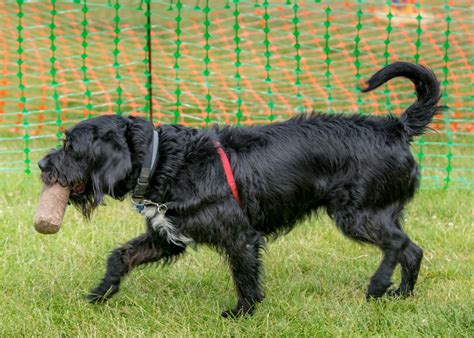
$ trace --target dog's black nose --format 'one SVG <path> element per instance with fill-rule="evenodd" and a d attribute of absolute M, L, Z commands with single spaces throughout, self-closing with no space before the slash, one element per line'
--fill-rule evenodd
<path fill-rule="evenodd" d="M 47 163 L 46 159 L 44 158 L 42 159 L 39 161 L 38 160 L 38 165 L 41 170 L 44 171 L 46 167 Z"/>

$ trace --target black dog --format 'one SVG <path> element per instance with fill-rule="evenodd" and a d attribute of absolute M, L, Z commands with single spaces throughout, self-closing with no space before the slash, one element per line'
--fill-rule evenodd
<path fill-rule="evenodd" d="M 406 77 L 415 84 L 418 99 L 399 117 L 331 115 L 313 113 L 265 126 L 243 127 L 217 127 L 206 131 L 177 125 L 163 125 L 156 129 L 159 135 L 158 163 L 145 195 L 146 233 L 113 250 L 108 260 L 105 276 L 88 297 L 92 302 L 104 300 L 118 291 L 122 278 L 134 268 L 142 264 L 161 261 L 169 262 L 184 252 L 188 243 L 209 244 L 225 255 L 229 261 L 239 301 L 234 309 L 223 312 L 223 316 L 233 316 L 252 312 L 256 303 L 263 300 L 260 253 L 268 236 L 287 232 L 299 221 L 320 208 L 324 208 L 342 232 L 351 239 L 376 245 L 383 251 L 383 260 L 370 281 L 366 297 L 375 298 L 385 295 L 391 283 L 391 276 L 397 264 L 402 264 L 401 286 L 387 293 L 396 296 L 412 295 L 422 259 L 422 250 L 409 239 L 401 228 L 402 209 L 415 193 L 419 182 L 419 172 L 409 147 L 412 137 L 423 134 L 435 113 L 442 108 L 437 105 L 440 97 L 439 83 L 431 71 L 419 65 L 397 62 L 382 69 L 372 76 L 363 92 L 373 90 L 394 77 Z M 71 188 L 70 200 L 88 218 L 106 194 L 120 200 L 134 190 L 153 135 L 154 125 L 139 118 L 115 116 L 101 116 L 78 124 L 67 132 L 63 148 L 52 152 L 39 162 L 43 181 L 50 184 L 56 182 Z M 222 161 L 229 159 L 238 190 L 237 195 L 232 193 Z M 219 150 L 228 154 L 222 157 Z"/>

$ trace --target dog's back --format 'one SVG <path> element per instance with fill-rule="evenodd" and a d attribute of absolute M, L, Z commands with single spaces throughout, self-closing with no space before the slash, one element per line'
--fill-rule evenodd
<path fill-rule="evenodd" d="M 409 144 L 413 136 L 422 134 L 438 108 L 437 104 L 439 97 L 439 84 L 432 72 L 421 66 L 398 62 L 387 67 L 372 76 L 364 91 L 372 90 L 395 76 L 407 77 L 415 83 L 418 96 L 418 100 L 399 117 L 393 116 L 382 117 L 361 115 L 323 114 L 314 113 L 301 115 L 284 122 L 249 128 L 229 128 L 222 130 L 219 136 L 227 149 L 234 149 L 235 154 L 231 153 L 238 185 L 247 210 L 255 227 L 266 233 L 290 228 L 303 217 L 310 214 L 319 207 L 326 207 L 331 217 L 339 210 L 383 209 L 393 204 L 400 204 L 399 210 L 413 195 L 419 182 L 417 165 L 411 154 Z M 247 140 L 243 145 L 241 140 Z"/>

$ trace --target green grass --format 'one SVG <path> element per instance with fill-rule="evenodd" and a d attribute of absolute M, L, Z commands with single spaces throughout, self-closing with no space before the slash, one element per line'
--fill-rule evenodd
<path fill-rule="evenodd" d="M 415 298 L 365 302 L 365 288 L 381 257 L 377 249 L 356 244 L 344 238 L 325 216 L 305 222 L 288 235 L 270 243 L 264 256 L 266 300 L 257 308 L 254 316 L 233 321 L 220 318 L 220 311 L 234 305 L 235 297 L 229 272 L 223 259 L 207 248 L 192 249 L 174 265 L 167 267 L 152 266 L 134 271 L 123 283 L 121 292 L 107 304 L 96 306 L 85 303 L 84 296 L 102 277 L 105 258 L 110 250 L 141 232 L 144 224 L 126 203 L 108 202 L 88 224 L 72 207 L 67 212 L 62 230 L 55 236 L 44 236 L 33 231 L 32 220 L 40 185 L 36 172 L 30 176 L 23 175 L 25 150 L 23 122 L 31 122 L 28 131 L 33 137 L 50 135 L 49 139 L 33 138 L 28 143 L 32 164 L 50 147 L 56 144 L 56 105 L 51 84 L 50 4 L 25 4 L 23 53 L 28 115 L 19 116 L 17 17 L 15 10 L 8 8 L 0 34 L 5 40 L 6 89 L 0 98 L 4 111 L 0 125 L 0 171 L 0 194 L 0 336 L 132 336 L 143 335 L 190 336 L 295 336 L 473 336 L 473 331 L 473 191 L 450 190 L 454 188 L 472 190 L 473 174 L 472 133 L 464 132 L 472 118 L 446 115 L 460 127 L 448 137 L 442 124 L 440 135 L 424 135 L 423 149 L 414 143 L 413 151 L 418 160 L 423 155 L 423 188 L 442 187 L 450 164 L 453 168 L 449 190 L 421 190 L 408 209 L 406 219 L 407 233 L 426 250 Z M 445 3 L 438 1 L 422 6 L 421 62 L 432 66 L 442 81 L 444 65 L 445 18 L 449 13 L 456 24 L 451 26 L 449 71 L 446 103 L 464 113 L 470 104 L 470 79 L 464 63 L 470 45 L 459 43 L 469 31 L 469 1 L 458 2 L 456 11 L 431 7 Z M 79 71 L 83 61 L 80 57 L 81 4 L 57 3 L 59 14 L 56 19 L 59 106 L 62 110 L 63 126 L 68 127 L 85 116 L 85 88 Z M 223 10 L 224 2 L 214 5 L 211 14 L 211 74 L 209 80 L 212 97 L 211 120 L 235 123 L 237 94 L 232 10 Z M 269 114 L 261 14 L 253 10 L 254 2 L 241 2 L 241 74 L 249 83 L 243 82 L 244 123 L 267 121 Z M 181 25 L 182 56 L 179 61 L 182 89 L 180 122 L 202 125 L 205 114 L 198 104 L 205 106 L 207 93 L 204 85 L 203 12 L 194 11 L 195 2 L 186 4 Z M 113 8 L 90 6 L 88 28 L 98 31 L 88 37 L 87 62 L 94 115 L 117 109 L 117 84 L 113 72 Z M 358 82 L 353 67 L 356 2 L 331 2 L 333 19 L 329 32 L 333 110 L 352 111 Z M 298 107 L 295 89 L 295 50 L 289 36 L 292 31 L 293 7 L 273 4 L 270 8 L 271 71 L 274 113 L 280 120 Z M 177 81 L 174 70 L 176 11 L 167 11 L 168 1 L 153 1 L 155 26 L 154 71 L 155 119 L 166 123 L 174 120 Z M 311 15 L 300 14 L 300 42 L 304 68 L 300 76 L 304 105 L 328 111 L 325 71 L 327 67 L 321 50 L 324 46 L 324 4 L 307 2 L 304 7 Z M 121 36 L 119 61 L 125 100 L 121 108 L 126 112 L 142 112 L 145 98 L 143 54 L 144 13 L 132 10 L 139 2 L 121 1 Z M 383 51 L 387 23 L 369 11 L 373 7 L 383 12 L 384 4 L 373 1 L 363 5 L 360 59 L 360 73 L 365 79 L 384 63 Z M 417 24 L 402 24 L 394 17 L 389 60 L 413 60 Z M 384 90 L 362 97 L 363 102 L 357 108 L 364 112 L 386 112 Z M 395 113 L 412 101 L 411 91 L 404 81 L 387 87 L 401 102 L 393 101 Z M 44 112 L 44 127 L 41 131 L 36 124 Z M 438 12 L 442 15 L 435 20 L 428 18 Z"/>
<path fill-rule="evenodd" d="M 220 311 L 234 305 L 235 297 L 231 280 L 225 261 L 209 248 L 190 249 L 184 257 L 169 267 L 151 266 L 134 271 L 124 282 L 120 293 L 104 305 L 90 305 L 84 299 L 85 293 L 99 281 L 104 270 L 104 260 L 111 249 L 140 233 L 144 227 L 140 216 L 132 212 L 127 202 L 108 201 L 108 206 L 100 208 L 91 222 L 84 221 L 76 210 L 68 208 L 62 229 L 57 235 L 47 236 L 36 233 L 31 225 L 40 185 L 37 175 L 7 174 L 0 177 L 0 300 L 0 336 L 56 336 L 60 335 L 107 336 L 165 335 L 170 336 L 202 335 L 207 336 L 291 336 L 295 335 L 318 336 L 417 336 L 421 335 L 450 336 L 471 336 L 474 329 L 472 310 L 473 268 L 473 191 L 420 191 L 407 210 L 405 227 L 412 239 L 425 249 L 425 255 L 414 299 L 365 302 L 366 285 L 381 257 L 377 249 L 354 243 L 344 238 L 325 216 L 305 222 L 288 235 L 270 243 L 264 256 L 266 300 L 257 308 L 254 316 L 235 320 L 226 320 L 219 316 Z"/>

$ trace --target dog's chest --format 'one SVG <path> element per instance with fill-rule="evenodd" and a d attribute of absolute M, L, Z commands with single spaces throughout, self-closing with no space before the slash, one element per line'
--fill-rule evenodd
<path fill-rule="evenodd" d="M 184 245 L 191 244 L 193 240 L 181 233 L 173 223 L 166 217 L 164 212 L 160 212 L 156 206 L 146 206 L 143 212 L 144 217 L 149 221 L 151 226 L 153 230 L 157 232 L 164 237 L 171 243 L 182 246 Z"/>

